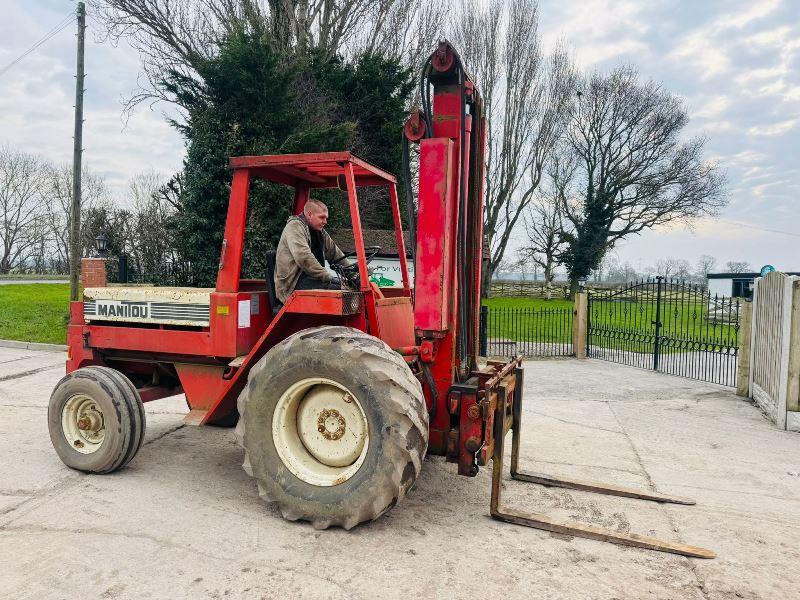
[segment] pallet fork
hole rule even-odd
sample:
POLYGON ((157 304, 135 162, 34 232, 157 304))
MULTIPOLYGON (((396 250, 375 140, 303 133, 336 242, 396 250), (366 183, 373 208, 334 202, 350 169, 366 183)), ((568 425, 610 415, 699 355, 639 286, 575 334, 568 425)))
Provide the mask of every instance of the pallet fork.
MULTIPOLYGON (((510 414, 507 402, 497 402, 494 417, 494 440, 490 512, 493 519, 557 533, 698 558, 715 558, 716 554, 712 551, 702 548, 630 533, 615 532, 604 528, 576 522, 557 520, 542 514, 524 512, 502 506, 501 493, 504 456, 504 437, 510 428, 512 432, 512 443, 510 472, 512 479, 546 486, 559 487, 665 503, 695 505, 693 500, 668 496, 649 491, 578 480, 559 478, 537 473, 526 473, 519 470, 519 455, 521 428, 521 406, 523 369, 517 368, 515 372, 515 384, 510 414)), ((507 398, 501 386, 497 393, 500 398, 507 398)))

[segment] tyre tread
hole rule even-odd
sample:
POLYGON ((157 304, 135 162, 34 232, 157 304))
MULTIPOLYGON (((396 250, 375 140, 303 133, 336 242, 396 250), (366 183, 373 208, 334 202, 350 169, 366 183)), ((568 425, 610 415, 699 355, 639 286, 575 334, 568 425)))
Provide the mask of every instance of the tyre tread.
POLYGON ((236 428, 237 440, 245 452, 243 469, 257 480, 260 496, 270 502, 275 502, 284 518, 288 520, 308 519, 317 530, 337 525, 348 530, 362 522, 377 519, 403 498, 421 471, 423 458, 427 448, 428 416, 421 385, 401 356, 380 339, 355 329, 341 326, 324 326, 297 332, 274 347, 251 370, 247 381, 255 381, 266 368, 272 355, 279 353, 293 354, 309 342, 316 342, 315 351, 330 353, 335 352, 361 365, 370 371, 374 379, 389 385, 390 397, 387 407, 391 413, 387 418, 392 430, 384 443, 384 452, 393 465, 390 474, 379 473, 379 480, 371 487, 377 491, 373 501, 343 510, 342 514, 321 516, 305 514, 286 497, 271 497, 268 493, 268 483, 260 479, 254 471, 245 440, 245 413, 251 385, 246 385, 238 400, 238 409, 241 416, 236 428), (413 476, 404 479, 409 463, 413 470, 413 476))
POLYGON ((84 471, 97 474, 107 474, 122 468, 130 462, 139 450, 143 442, 145 433, 146 419, 140 396, 130 380, 122 373, 109 367, 92 365, 78 369, 61 379, 54 390, 48 413, 53 409, 52 403, 56 393, 60 386, 75 378, 86 377, 92 379, 109 391, 110 400, 117 414, 120 428, 121 443, 118 452, 107 459, 105 463, 86 468, 69 465, 84 471))

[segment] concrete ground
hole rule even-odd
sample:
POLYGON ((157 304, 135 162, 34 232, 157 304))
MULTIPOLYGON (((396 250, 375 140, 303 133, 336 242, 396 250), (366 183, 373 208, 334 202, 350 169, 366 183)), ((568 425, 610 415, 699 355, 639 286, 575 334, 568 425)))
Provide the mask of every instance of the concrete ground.
POLYGON ((406 499, 378 521, 348 531, 316 531, 307 524, 286 522, 258 497, 255 484, 241 469, 242 454, 230 429, 183 427, 184 405, 180 396, 147 405, 147 441, 128 468, 108 476, 87 476, 64 468, 51 448, 46 425, 48 395, 63 373, 64 354, 0 348, 0 508, 0 596, 12 598, 481 598, 781 599, 800 598, 800 435, 776 430, 757 410, 728 389, 599 361, 555 360, 526 363, 522 465, 532 469, 645 487, 697 499, 697 506, 667 506, 507 481, 503 490, 508 505, 707 547, 719 552, 716 560, 692 559, 558 535, 493 521, 488 515, 490 467, 472 479, 457 476, 453 465, 429 458, 416 485, 406 499))

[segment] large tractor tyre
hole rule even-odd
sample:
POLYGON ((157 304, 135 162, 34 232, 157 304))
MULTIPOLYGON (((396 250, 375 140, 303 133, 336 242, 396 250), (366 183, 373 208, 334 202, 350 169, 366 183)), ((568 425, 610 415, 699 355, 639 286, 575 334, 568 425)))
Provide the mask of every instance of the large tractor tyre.
POLYGON ((329 326, 300 331, 273 347, 250 371, 247 385, 238 399, 239 421, 236 432, 240 445, 245 449, 244 470, 256 479, 261 497, 277 505, 285 519, 310 521, 316 529, 338 526, 349 529, 364 521, 376 519, 401 500, 419 475, 428 442, 428 417, 421 386, 403 359, 381 340, 349 327, 329 326))
POLYGON ((127 377, 118 371, 107 367, 89 366, 77 370, 67 375, 58 383, 51 396, 48 408, 48 424, 51 440, 55 450, 62 462, 71 468, 89 473, 104 474, 118 470, 128 464, 139 450, 144 440, 146 424, 145 412, 139 393, 127 377))
POLYGON ((232 428, 236 426, 239 419, 239 413, 235 408, 232 412, 220 418, 210 422, 206 423, 207 425, 222 428, 232 428))

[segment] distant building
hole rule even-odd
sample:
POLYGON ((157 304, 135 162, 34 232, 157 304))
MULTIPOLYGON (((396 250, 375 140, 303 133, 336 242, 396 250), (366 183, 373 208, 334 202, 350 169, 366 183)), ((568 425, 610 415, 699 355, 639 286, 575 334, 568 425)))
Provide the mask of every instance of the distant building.
MULTIPOLYGON (((742 273, 707 273, 708 289, 710 296, 723 296, 739 298, 752 299, 753 291, 753 286, 755 278, 760 277, 760 272, 746 272, 742 273)), ((788 275, 800 275, 800 272, 789 272, 788 275)))

